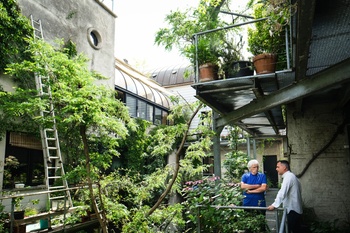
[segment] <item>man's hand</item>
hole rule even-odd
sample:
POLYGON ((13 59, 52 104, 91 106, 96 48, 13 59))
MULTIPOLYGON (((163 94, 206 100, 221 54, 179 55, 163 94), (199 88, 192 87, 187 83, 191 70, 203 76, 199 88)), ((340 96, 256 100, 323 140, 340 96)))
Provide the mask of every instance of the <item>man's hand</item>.
POLYGON ((266 208, 271 211, 275 209, 275 207, 271 205, 266 208))

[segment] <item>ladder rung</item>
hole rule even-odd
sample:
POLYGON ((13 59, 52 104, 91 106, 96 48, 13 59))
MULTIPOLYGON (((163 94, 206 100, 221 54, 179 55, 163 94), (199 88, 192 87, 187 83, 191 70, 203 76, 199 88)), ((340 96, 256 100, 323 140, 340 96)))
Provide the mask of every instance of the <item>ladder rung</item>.
POLYGON ((47 147, 48 150, 57 150, 57 147, 47 147))
POLYGON ((63 199, 63 200, 67 197, 63 196, 58 196, 54 197, 50 197, 50 200, 56 200, 63 199))
MULTIPOLYGON (((59 159, 59 157, 57 156, 50 156, 49 158, 51 164, 53 162, 51 160, 59 159)), ((59 162, 61 163, 60 160, 59 162)))
POLYGON ((49 176, 48 179, 59 179, 63 177, 60 176, 49 176))
POLYGON ((47 140, 54 141, 57 139, 55 138, 46 138, 47 140))
POLYGON ((48 167, 48 169, 60 169, 62 167, 48 167))

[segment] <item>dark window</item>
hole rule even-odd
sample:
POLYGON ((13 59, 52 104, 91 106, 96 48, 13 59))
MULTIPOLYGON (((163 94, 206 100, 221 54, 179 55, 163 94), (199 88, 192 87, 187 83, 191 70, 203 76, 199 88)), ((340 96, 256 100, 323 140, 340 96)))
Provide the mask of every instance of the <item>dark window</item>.
MULTIPOLYGON (((44 184, 45 173, 43 155, 43 151, 38 149, 33 149, 29 141, 32 137, 21 136, 23 142, 20 144, 15 143, 11 143, 10 137, 10 133, 7 134, 5 157, 4 178, 4 188, 14 188, 14 183, 21 183, 27 186, 31 186, 40 185, 44 184), (18 166, 10 166, 7 162, 10 158, 13 163, 14 160, 19 162, 18 166)), ((37 142, 40 142, 39 138, 37 142)))
POLYGON ((160 125, 162 122, 162 110, 158 108, 155 108, 155 117, 154 124, 156 125, 160 125))
POLYGON ((90 35, 92 43, 94 46, 98 46, 98 44, 99 42, 97 37, 95 33, 93 32, 94 31, 90 32, 90 35))

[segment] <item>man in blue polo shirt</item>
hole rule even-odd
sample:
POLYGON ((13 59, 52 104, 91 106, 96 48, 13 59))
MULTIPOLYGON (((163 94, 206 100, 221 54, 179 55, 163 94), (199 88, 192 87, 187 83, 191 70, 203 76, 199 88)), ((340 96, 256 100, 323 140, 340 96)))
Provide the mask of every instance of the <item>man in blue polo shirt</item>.
MULTIPOLYGON (((243 194, 245 197, 243 200, 243 206, 247 206, 266 207, 265 198, 265 192, 267 188, 267 179, 265 174, 259 172, 259 162, 256 160, 251 160, 248 162, 248 166, 249 172, 245 173, 242 177, 241 182, 241 187, 244 191, 243 194)), ((262 211, 263 214, 266 211, 262 211)))
MULTIPOLYGON (((248 163, 249 172, 243 174, 241 181, 241 187, 244 191, 243 193, 244 197, 243 202, 243 206, 262 207, 266 207, 265 196, 265 192, 267 189, 267 179, 265 174, 259 172, 259 162, 256 160, 250 160, 248 163)), ((265 216, 266 210, 244 210, 252 213, 252 214, 256 213, 265 216)), ((259 227, 265 232, 266 228, 265 224, 259 227)))

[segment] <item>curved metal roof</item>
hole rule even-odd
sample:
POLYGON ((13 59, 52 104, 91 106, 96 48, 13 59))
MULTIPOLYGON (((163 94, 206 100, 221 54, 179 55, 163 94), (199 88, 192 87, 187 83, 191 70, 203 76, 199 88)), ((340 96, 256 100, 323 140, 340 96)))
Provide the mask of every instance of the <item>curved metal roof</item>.
POLYGON ((168 86, 188 84, 192 84, 194 81, 195 76, 194 74, 194 70, 192 66, 187 64, 181 64, 181 65, 169 67, 164 68, 151 71, 150 74, 151 72, 150 78, 151 78, 156 81, 160 84, 165 87, 168 86))
POLYGON ((158 83, 151 79, 147 77, 126 63, 116 58, 115 61, 115 66, 116 70, 115 75, 115 85, 132 93, 133 93, 154 103, 162 106, 168 109, 170 108, 171 104, 169 97, 174 94, 169 92, 164 88, 161 87, 158 83))

